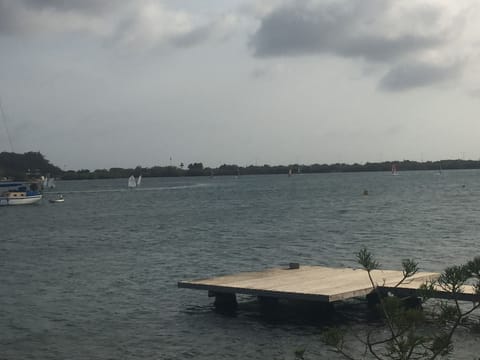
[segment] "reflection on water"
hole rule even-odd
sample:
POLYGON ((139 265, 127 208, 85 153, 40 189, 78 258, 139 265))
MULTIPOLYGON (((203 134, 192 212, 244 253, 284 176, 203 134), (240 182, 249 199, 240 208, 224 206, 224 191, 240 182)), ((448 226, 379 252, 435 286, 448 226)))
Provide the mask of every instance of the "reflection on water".
MULTIPOLYGON (((66 203, 1 208, 2 224, 0 235, 0 351, 4 358, 79 359, 133 358, 258 359, 292 359, 295 349, 305 347, 319 358, 336 358, 318 341, 322 328, 331 321, 363 328, 370 320, 362 302, 342 304, 332 320, 313 318, 314 311, 303 305, 294 306, 283 304, 273 317, 259 311, 258 302, 243 297, 235 317, 222 316, 212 311, 212 301, 204 292, 176 288, 177 281, 280 266, 295 262, 307 265, 356 266, 354 253, 364 246, 368 247, 386 268, 400 268, 401 258, 414 257, 424 271, 441 271, 445 266, 469 260, 475 254, 480 226, 480 171, 444 171, 440 177, 428 172, 403 172, 394 177, 387 173, 300 175, 162 179, 144 178, 140 188, 128 191, 126 179, 58 182, 54 193, 46 193, 46 198, 64 193, 66 203)), ((476 338, 466 334, 455 359, 469 358, 480 351, 476 338)))

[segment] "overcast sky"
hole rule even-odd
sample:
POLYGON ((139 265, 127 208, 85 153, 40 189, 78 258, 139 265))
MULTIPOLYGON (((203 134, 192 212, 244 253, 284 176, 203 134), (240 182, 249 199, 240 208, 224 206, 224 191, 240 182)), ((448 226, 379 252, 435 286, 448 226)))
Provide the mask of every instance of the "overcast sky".
POLYGON ((7 128, 14 152, 40 151, 54 164, 67 169, 150 166, 197 162, 212 166, 224 164, 269 164, 357 162, 399 160, 480 159, 480 2, 476 0, 331 0, 280 1, 220 0, 0 0, 0 98, 6 119, 0 122, 0 151, 12 151, 7 134, 7 128))

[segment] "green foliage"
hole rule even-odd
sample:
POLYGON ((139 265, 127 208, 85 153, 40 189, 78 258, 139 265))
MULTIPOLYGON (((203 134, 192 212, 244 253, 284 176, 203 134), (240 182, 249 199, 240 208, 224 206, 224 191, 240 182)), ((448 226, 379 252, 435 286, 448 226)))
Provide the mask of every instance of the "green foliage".
POLYGON ((322 333, 322 339, 324 343, 332 347, 337 348, 343 348, 344 344, 345 332, 345 330, 339 328, 333 327, 328 329, 322 333))
POLYGON ((295 351, 295 360, 305 360, 305 357, 304 357, 306 350, 304 349, 299 349, 295 351))
POLYGON ((445 332, 446 333, 441 333, 434 337, 431 343, 430 350, 430 352, 434 354, 438 354, 440 356, 446 356, 450 354, 453 350, 453 345, 452 340, 450 334, 445 332))
POLYGON ((20 154, 8 152, 2 152, 0 155, 0 176, 5 177, 12 178, 16 180, 26 180, 32 177, 38 177, 42 175, 51 174, 51 176, 57 177, 63 173, 61 169, 53 165, 39 152, 27 152, 23 154, 20 154))
POLYGON ((405 278, 411 277, 411 276, 415 275, 418 271, 419 270, 418 263, 417 263, 411 259, 404 259, 402 262, 403 274, 405 278))
POLYGON ((61 177, 66 180, 79 179, 128 178, 130 175, 148 177, 207 176, 240 175, 287 174, 290 169, 294 173, 322 173, 380 171, 390 171, 393 163, 401 170, 480 169, 480 161, 466 160, 450 160, 419 162, 406 160, 359 164, 347 164, 343 163, 302 165, 298 164, 280 165, 250 165, 243 167, 233 164, 224 164, 216 168, 207 168, 200 162, 191 163, 184 169, 185 165, 182 161, 178 166, 154 166, 150 168, 144 168, 140 166, 133 168, 121 168, 97 169, 93 171, 77 170, 62 171, 59 167, 50 164, 40 152, 29 152, 22 154, 3 152, 0 156, 0 177, 11 177, 24 180, 28 171, 31 175, 43 175, 50 174, 54 177, 61 177))
MULTIPOLYGON (((356 354, 352 354, 347 351, 345 340, 347 332, 343 329, 329 328, 323 334, 323 342, 333 350, 348 359, 365 358, 371 356, 377 360, 386 359, 396 359, 400 360, 415 359, 433 359, 450 355, 454 349, 452 338, 455 331, 460 325, 465 326, 470 323, 474 331, 480 328, 479 322, 467 322, 468 316, 480 307, 479 300, 473 301, 469 309, 459 305, 459 296, 462 292, 465 284, 473 284, 476 293, 480 295, 480 256, 463 265, 447 267, 440 275, 436 281, 430 281, 421 286, 420 294, 423 304, 428 306, 429 311, 425 311, 422 307, 411 307, 405 299, 390 295, 385 295, 378 289, 372 272, 380 268, 379 263, 366 248, 362 248, 356 255, 358 263, 367 271, 373 290, 380 299, 377 309, 383 324, 381 328, 375 327, 368 332, 365 340, 360 340, 367 351, 356 354), (448 291, 451 301, 437 300, 432 304, 427 304, 439 288, 448 291)), ((396 286, 397 287, 403 282, 418 272, 418 264, 411 259, 402 260, 403 278, 396 286)))
POLYGON ((380 264, 374 259, 372 255, 366 248, 362 248, 356 255, 357 257, 357 261, 365 270, 369 272, 373 270, 378 269, 380 268, 380 264))
POLYGON ((462 292, 461 288, 471 276, 471 272, 469 270, 468 265, 462 265, 460 266, 454 266, 446 268, 440 276, 438 280, 438 284, 444 289, 450 292, 455 293, 462 292))

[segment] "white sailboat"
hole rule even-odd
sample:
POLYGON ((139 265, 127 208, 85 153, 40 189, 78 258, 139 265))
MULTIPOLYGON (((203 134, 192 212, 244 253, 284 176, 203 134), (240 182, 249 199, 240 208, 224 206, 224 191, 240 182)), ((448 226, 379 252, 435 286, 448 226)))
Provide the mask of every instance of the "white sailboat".
POLYGON ((136 181, 136 186, 140 186, 142 178, 142 175, 139 175, 138 179, 136 181))
POLYGON ((55 188, 56 187, 55 180, 54 178, 48 178, 47 185, 48 188, 51 189, 55 188))
POLYGON ((391 171, 392 175, 396 176, 397 174, 398 176, 398 172, 396 164, 392 164, 392 168, 391 171))
POLYGON ((137 184, 135 177, 132 175, 131 175, 128 180, 128 188, 134 188, 138 185, 137 184))

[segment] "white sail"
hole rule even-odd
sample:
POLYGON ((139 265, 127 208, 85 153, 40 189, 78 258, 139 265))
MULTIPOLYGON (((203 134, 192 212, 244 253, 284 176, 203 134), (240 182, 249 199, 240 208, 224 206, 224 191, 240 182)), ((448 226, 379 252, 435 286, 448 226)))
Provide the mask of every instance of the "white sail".
POLYGON ((131 188, 137 187, 135 186, 137 185, 136 182, 135 177, 132 175, 131 175, 128 180, 128 187, 131 188))
POLYGON ((394 164, 392 164, 392 169, 391 171, 392 175, 398 175, 398 170, 396 165, 394 164))
POLYGON ((49 178, 47 183, 47 187, 51 189, 55 188, 56 187, 55 180, 54 178, 49 178))
POLYGON ((136 186, 140 186, 142 178, 142 174, 141 176, 140 174, 136 182, 136 186))

